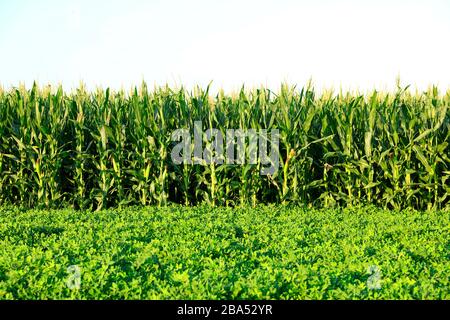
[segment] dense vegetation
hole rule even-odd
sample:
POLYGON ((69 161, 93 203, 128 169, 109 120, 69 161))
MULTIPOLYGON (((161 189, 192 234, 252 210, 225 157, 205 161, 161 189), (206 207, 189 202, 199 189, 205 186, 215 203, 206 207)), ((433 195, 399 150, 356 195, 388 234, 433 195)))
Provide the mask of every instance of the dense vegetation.
POLYGON ((190 205, 201 203, 229 206, 264 203, 300 203, 318 206, 373 204, 385 208, 443 209, 450 204, 450 164, 448 143, 450 139, 450 93, 440 95, 435 87, 426 92, 414 94, 401 88, 395 93, 374 92, 367 95, 352 93, 325 93, 318 95, 310 88, 299 89, 283 86, 277 94, 266 89, 242 90, 236 94, 227 95, 222 92, 214 96, 200 89, 190 93, 183 89, 157 88, 150 92, 144 84, 128 93, 105 90, 90 92, 81 87, 69 95, 60 88, 38 87, 0 90, 0 203, 32 207, 56 207, 64 205, 97 209, 135 204, 146 205, 172 202, 190 205), (216 128, 224 132, 228 129, 278 129, 280 133, 280 169, 272 176, 260 176, 260 163, 252 165, 174 165, 170 159, 172 130, 179 128, 192 128, 196 120, 202 121, 204 128, 216 128))
POLYGON ((261 299, 450 299, 450 266, 449 211, 418 212, 414 211, 386 211, 372 207, 345 209, 310 209, 277 205, 252 208, 212 208, 208 206, 186 208, 178 206, 119 209, 95 212, 64 210, 21 210, 16 207, 0 208, 0 299, 49 299, 53 298, 132 299, 261 299), (78 266, 80 273, 79 289, 67 287, 72 273, 71 265, 78 266))

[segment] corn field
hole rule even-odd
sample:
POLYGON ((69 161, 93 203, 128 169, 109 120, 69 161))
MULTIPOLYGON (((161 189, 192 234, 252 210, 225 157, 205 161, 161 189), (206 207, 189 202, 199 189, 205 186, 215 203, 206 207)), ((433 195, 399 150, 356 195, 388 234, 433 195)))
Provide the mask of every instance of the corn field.
POLYGON ((0 204, 14 204, 25 207, 71 207, 83 209, 97 209, 135 205, 164 205, 172 202, 188 205, 203 203, 226 206, 255 205, 262 203, 298 203, 321 207, 373 204, 388 209, 412 208, 434 210, 450 207, 450 91, 442 95, 434 86, 425 92, 413 93, 406 88, 399 88, 397 92, 374 92, 363 95, 349 92, 316 92, 309 86, 300 89, 283 84, 277 93, 264 88, 250 90, 244 89, 234 94, 226 94, 222 91, 213 95, 206 89, 187 90, 157 87, 150 91, 144 83, 128 92, 107 90, 90 91, 81 86, 69 94, 61 88, 43 87, 0 89, 0 204), (170 134, 177 128, 193 128, 195 121, 202 121, 204 128, 216 128, 224 132, 228 129, 278 129, 280 134, 280 168, 274 175, 260 176, 260 164, 226 165, 174 165, 169 156, 174 143, 170 134))

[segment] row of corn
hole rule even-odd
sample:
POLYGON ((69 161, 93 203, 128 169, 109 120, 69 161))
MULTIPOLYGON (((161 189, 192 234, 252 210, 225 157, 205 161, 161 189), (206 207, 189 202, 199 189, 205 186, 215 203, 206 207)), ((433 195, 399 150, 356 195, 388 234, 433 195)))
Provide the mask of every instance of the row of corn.
POLYGON ((76 208, 97 209, 114 206, 137 205, 164 205, 170 202, 192 205, 204 202, 214 205, 256 205, 260 203, 300 203, 316 206, 345 206, 372 204, 388 208, 442 209, 450 205, 450 91, 443 95, 434 87, 423 93, 400 88, 395 92, 374 92, 364 95, 348 92, 315 92, 311 87, 297 88, 284 85, 276 92, 263 88, 251 90, 244 89, 234 94, 226 94, 222 91, 212 95, 207 89, 197 88, 191 91, 161 86, 150 90, 143 84, 129 92, 105 90, 88 91, 82 86, 68 94, 60 88, 43 87, 0 89, 0 204, 11 203, 26 207, 49 207, 72 206, 76 208), (261 163, 223 164, 175 164, 171 158, 171 150, 177 142, 172 141, 172 131, 182 128, 194 129, 194 121, 201 121, 203 129, 215 128, 224 133, 229 129, 279 130, 279 169, 272 175, 260 175, 261 163))

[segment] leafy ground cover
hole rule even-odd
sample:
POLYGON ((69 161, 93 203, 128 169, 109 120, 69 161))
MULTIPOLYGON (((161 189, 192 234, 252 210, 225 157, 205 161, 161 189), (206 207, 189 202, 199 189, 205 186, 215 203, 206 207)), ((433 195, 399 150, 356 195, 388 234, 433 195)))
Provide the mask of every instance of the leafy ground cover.
POLYGON ((450 299, 450 246, 449 231, 450 211, 421 212, 417 211, 390 211, 369 207, 346 209, 315 209, 269 205, 252 208, 213 208, 209 206, 187 207, 176 206, 114 209, 95 212, 67 210, 22 210, 16 207, 0 207, 0 299, 293 299, 450 299))

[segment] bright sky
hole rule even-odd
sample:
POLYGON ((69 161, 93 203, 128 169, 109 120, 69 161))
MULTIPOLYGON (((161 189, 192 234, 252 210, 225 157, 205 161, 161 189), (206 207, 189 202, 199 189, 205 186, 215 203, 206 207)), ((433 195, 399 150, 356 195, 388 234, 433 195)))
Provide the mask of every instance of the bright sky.
POLYGON ((313 0, 309 1, 279 0, 126 0, 122 1, 100 0, 52 0, 16 0, 12 1, 0 1, 0 84, 6 87, 15 86, 22 82, 29 86, 36 79, 41 85, 62 83, 66 88, 75 88, 81 80, 91 87, 99 85, 127 89, 145 79, 149 84, 194 85, 206 86, 212 79, 213 86, 233 90, 245 83, 248 87, 263 85, 276 89, 284 81, 302 86, 310 77, 318 87, 350 88, 354 89, 393 88, 398 74, 402 83, 424 88, 431 84, 437 84, 443 89, 450 89, 450 0, 387 0, 349 1, 313 0))

